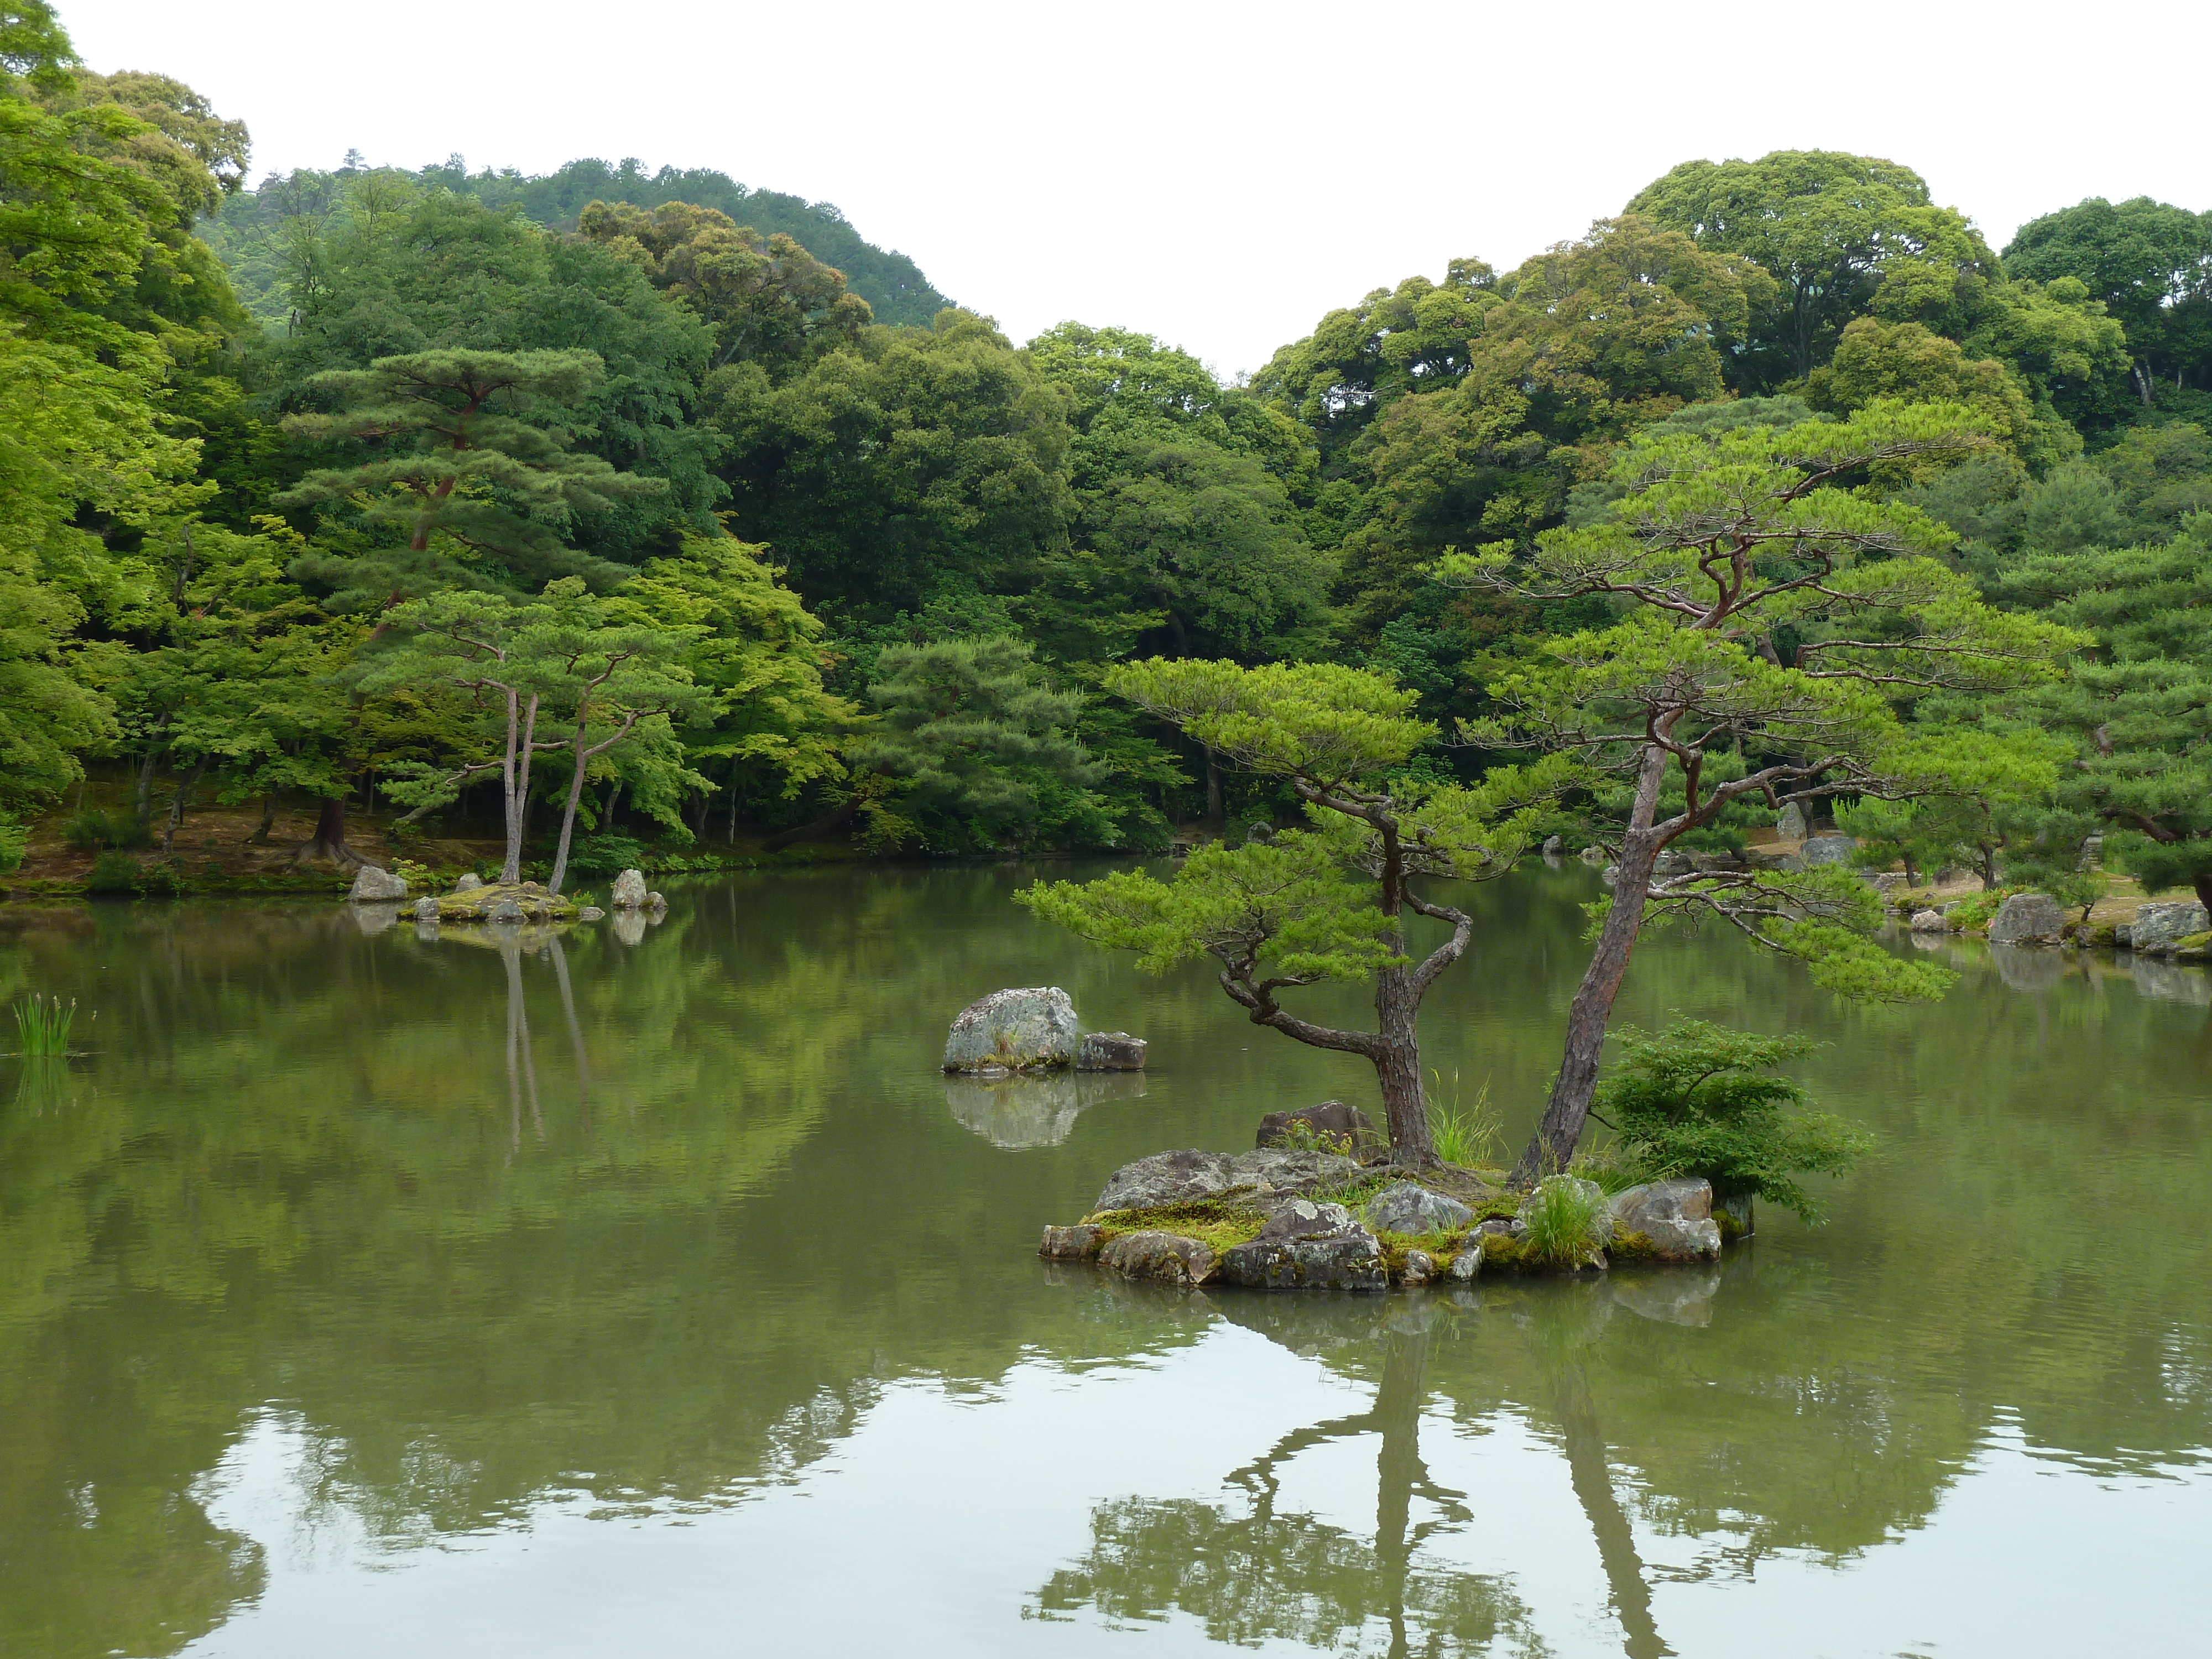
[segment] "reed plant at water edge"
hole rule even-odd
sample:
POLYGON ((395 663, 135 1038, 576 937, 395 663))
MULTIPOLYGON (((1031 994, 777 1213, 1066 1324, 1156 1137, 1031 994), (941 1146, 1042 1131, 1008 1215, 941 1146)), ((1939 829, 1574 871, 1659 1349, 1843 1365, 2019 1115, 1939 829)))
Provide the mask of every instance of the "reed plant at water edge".
POLYGON ((1497 1112, 1490 1102, 1488 1079, 1480 1085, 1473 1102, 1463 1109, 1460 1106, 1460 1074, 1455 1068, 1448 1083, 1439 1069, 1431 1068, 1428 1105, 1430 1126, 1437 1154, 1446 1163, 1467 1168, 1494 1162, 1500 1146, 1500 1126, 1497 1112))
POLYGON ((50 999, 35 993, 12 1006, 20 1042, 20 1051, 25 1057, 53 1057, 67 1055, 76 1007, 74 998, 64 1004, 58 997, 50 999))

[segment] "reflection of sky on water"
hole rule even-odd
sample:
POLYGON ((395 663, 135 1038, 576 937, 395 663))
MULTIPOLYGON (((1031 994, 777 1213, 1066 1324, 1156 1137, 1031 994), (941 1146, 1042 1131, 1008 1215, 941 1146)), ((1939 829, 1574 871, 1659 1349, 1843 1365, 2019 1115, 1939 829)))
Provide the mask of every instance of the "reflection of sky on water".
MULTIPOLYGON (((1218 1653, 1197 1619, 1178 1611, 1121 1626, 1088 1609, 1039 1617, 1038 1586, 1091 1550, 1093 1509, 1134 1495, 1243 1514, 1253 1498, 1224 1477, 1307 1424, 1365 1412, 1376 1391, 1226 1322, 1161 1358, 1076 1372, 1027 1361, 983 1394, 915 1380, 886 1387, 830 1457, 713 1510, 658 1513, 608 1524, 584 1493, 539 1502, 523 1525, 446 1538, 434 1549, 394 1551, 315 1499, 314 1443, 286 1417, 265 1414, 207 1484, 213 1517, 267 1550, 268 1591, 189 1652, 222 1656, 459 1656, 514 1650, 516 1608, 527 1607, 528 1650, 538 1656, 672 1653, 1042 1655, 1218 1653)), ((1667 1650, 1687 1656, 1771 1654, 1816 1655, 2004 1654, 2010 1659, 2083 1653, 2085 1587, 2194 1581, 2212 1475, 2200 1467, 2160 1478, 2095 1474, 2035 1455, 2015 1431, 1991 1434, 1923 1525, 1839 1563, 1802 1550, 1762 1556, 1747 1574, 1734 1558, 1743 1540, 1724 1529, 1699 1535, 1651 1525, 1634 1470, 1611 1471, 1650 1591, 1650 1621, 1667 1650)), ((1526 1613, 1528 1631, 1504 1631, 1489 1652, 1620 1655, 1625 1643, 1600 1551, 1554 1431, 1506 1411, 1458 1423, 1431 1396, 1419 1423, 1420 1454, 1434 1482, 1465 1494, 1474 1519, 1428 1534, 1411 1565, 1429 1578, 1490 1580, 1526 1613)), ((1279 1469, 1273 1510, 1371 1543, 1376 1528, 1378 1434, 1322 1441, 1279 1469)), ((2152 1654, 2188 1651, 2198 1630, 2182 1599, 2097 1595, 2094 1651, 2152 1654)), ((1388 1634, 1377 1620, 1335 1651, 1387 1653, 1388 1634)), ((1299 1642, 1268 1640, 1259 1651, 1311 1652, 1299 1642)), ((1415 1526, 1438 1511, 1415 1498, 1415 1526)))

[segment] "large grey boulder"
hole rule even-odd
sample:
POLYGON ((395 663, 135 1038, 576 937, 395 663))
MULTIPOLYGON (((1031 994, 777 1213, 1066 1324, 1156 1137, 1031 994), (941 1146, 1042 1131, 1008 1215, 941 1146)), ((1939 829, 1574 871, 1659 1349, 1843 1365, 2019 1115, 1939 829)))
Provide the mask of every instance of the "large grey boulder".
POLYGON ((2003 902, 1989 926, 1987 937, 1995 944, 2028 944, 2057 943, 2064 924, 2064 914, 2056 900, 2047 894, 2032 892, 2013 895, 2003 902))
POLYGON ((484 912, 485 920, 492 923, 519 924, 526 919, 526 912, 515 898, 510 896, 499 899, 484 912))
POLYGON ((1148 1043, 1125 1032, 1092 1032, 1082 1036, 1077 1061, 1078 1070, 1087 1072, 1142 1071, 1145 1066, 1148 1043))
POLYGON ((1102 1249, 1102 1229, 1096 1225, 1084 1224, 1060 1226, 1048 1224, 1043 1228, 1039 1253, 1042 1258, 1061 1260, 1089 1260, 1097 1258, 1102 1249))
POLYGON ((1583 848, 1577 856, 1581 861, 1591 866, 1601 866, 1609 862, 1609 855, 1601 846, 1593 845, 1583 848))
POLYGON ((1807 838, 1808 828, 1805 814, 1800 803, 1791 802, 1784 806, 1778 816, 1776 826, 1778 835, 1786 839, 1802 841, 1807 838))
POLYGON ((1806 866, 1800 854, 1770 847, 1751 847, 1745 849, 1744 862, 1750 870, 1784 872, 1799 872, 1806 866))
POLYGON ((416 901, 410 914, 417 922, 436 923, 440 918, 438 901, 433 897, 426 896, 416 901))
POLYGON ((1630 1231, 1644 1235, 1663 1259, 1673 1261, 1711 1260, 1718 1256, 1722 1243, 1717 1223, 1711 1218, 1712 1194, 1709 1182, 1701 1178, 1656 1181, 1631 1188, 1613 1196, 1609 1204, 1614 1232, 1630 1231))
POLYGON ((645 878, 641 872, 633 869, 625 869, 619 873, 613 883, 610 902, 616 910, 636 910, 643 908, 647 902, 647 890, 645 878))
POLYGON ((1229 1283, 1258 1288, 1380 1291, 1388 1288, 1387 1269, 1376 1239, 1340 1205, 1294 1197, 1277 1206, 1256 1237, 1223 1253, 1219 1275, 1229 1283))
POLYGON ((1807 839, 1798 854, 1806 869, 1831 865, 1848 865, 1857 851, 1857 843, 1851 837, 1838 834, 1822 834, 1807 839))
POLYGON ((1372 1231, 1417 1234, 1455 1231, 1471 1224, 1474 1214, 1468 1205, 1409 1181, 1400 1181, 1382 1189, 1363 1206, 1361 1218, 1372 1231))
POLYGON ((1382 1143, 1371 1121, 1362 1110, 1340 1101, 1333 1100, 1304 1109, 1268 1113, 1262 1117, 1255 1139, 1256 1148, 1275 1147, 1302 1130, 1310 1136, 1338 1144, 1348 1151, 1382 1143))
POLYGON ((2130 932, 2130 947, 2138 951, 2156 952, 2172 945, 2174 941, 2212 928, 2206 907, 2194 900, 2176 902, 2146 902, 2139 908, 2130 932))
POLYGON ((471 871, 460 876, 455 883, 453 890, 456 894, 477 890, 484 885, 481 877, 471 871))
POLYGON ((407 881, 396 874, 372 865, 362 865, 347 896, 350 902, 388 902, 406 899, 409 890, 407 881))
POLYGON ((1923 908, 1913 913, 1910 920, 1910 928, 1912 933, 1939 934, 1948 933, 1950 925, 1943 915, 1933 908, 1923 908))
POLYGON ((1106 1243, 1097 1257, 1101 1267, 1131 1278, 1150 1279, 1190 1285, 1200 1285, 1213 1278, 1220 1261, 1212 1249, 1201 1241, 1155 1229, 1121 1235, 1106 1243))
POLYGON ((1121 1167, 1109 1179, 1093 1207, 1096 1212, 1157 1207, 1222 1196, 1230 1193, 1249 1194, 1258 1201, 1277 1194, 1293 1195, 1340 1186, 1358 1176, 1362 1166, 1354 1159, 1331 1154, 1278 1148, 1232 1155, 1194 1150, 1158 1153, 1121 1167))
POLYGON ((1564 848, 1563 837, 1557 834, 1553 834, 1547 838, 1541 845, 1540 854, 1547 859, 1561 857, 1564 848))
POLYGON ((1078 1056, 1080 1041, 1079 1025, 1067 993, 1054 986, 1000 990, 972 1002, 952 1021, 941 1063, 944 1071, 989 1073, 1072 1065, 1078 1056))

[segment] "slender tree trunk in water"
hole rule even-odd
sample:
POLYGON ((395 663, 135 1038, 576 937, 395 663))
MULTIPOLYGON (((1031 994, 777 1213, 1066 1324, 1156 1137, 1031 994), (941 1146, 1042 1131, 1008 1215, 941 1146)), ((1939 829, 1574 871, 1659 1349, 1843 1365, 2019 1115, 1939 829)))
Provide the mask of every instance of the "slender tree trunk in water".
POLYGON ((348 847, 346 840, 346 798, 343 796, 321 799, 316 827, 311 838, 298 848, 291 861, 294 865, 316 859, 326 860, 343 870, 356 869, 364 861, 348 847))
POLYGON ((1525 1186, 1565 1168, 1575 1152, 1593 1100, 1609 1017, 1640 929, 1651 872, 1662 845, 1652 830, 1668 753, 1653 745, 1643 759, 1627 833, 1623 839, 1613 902, 1571 1008, 1563 1060, 1538 1127, 1511 1174, 1513 1182, 1525 1186))
POLYGON ((174 838, 184 820, 189 796, 204 768, 204 758, 197 759, 179 781, 168 812, 161 844, 161 850, 165 855, 171 852, 174 838))
POLYGON ((1636 1549, 1632 1528, 1611 1484, 1606 1443, 1583 1366, 1576 1361, 1553 1377, 1555 1397, 1572 1486, 1595 1539, 1614 1613, 1621 1626, 1626 1659, 1660 1659, 1673 1653, 1658 1632, 1652 1611, 1650 1590, 1636 1549))
POLYGON ((1411 985, 1411 970, 1406 968, 1384 969, 1378 979, 1376 1002, 1380 1042, 1373 1058, 1382 1090, 1393 1164, 1413 1169, 1427 1169, 1438 1164, 1425 1103, 1416 1029, 1419 998, 1411 985))
POLYGON ((265 793, 263 812, 257 828, 246 839, 246 845, 266 845, 277 810, 280 791, 273 787, 265 793))

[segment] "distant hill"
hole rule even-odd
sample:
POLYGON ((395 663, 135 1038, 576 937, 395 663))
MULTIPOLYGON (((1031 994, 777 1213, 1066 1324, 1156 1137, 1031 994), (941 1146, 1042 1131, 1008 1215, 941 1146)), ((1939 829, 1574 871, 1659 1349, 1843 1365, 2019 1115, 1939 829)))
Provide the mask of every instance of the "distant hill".
MULTIPOLYGON (((451 189, 499 208, 515 204, 531 221, 556 229, 573 229, 582 208, 595 199, 652 207, 676 200, 718 210, 763 233, 785 233, 846 276, 848 289, 868 301, 878 323, 923 326, 951 301, 932 285, 910 258, 868 243, 834 205, 771 191, 750 189, 718 170, 667 167, 648 174, 634 157, 613 166, 596 158, 578 159, 548 175, 526 176, 514 170, 469 172, 459 156, 404 175, 422 186, 451 189)), ((367 170, 350 165, 329 174, 306 169, 264 179, 259 190, 232 198, 203 233, 225 260, 243 301, 264 320, 282 322, 286 310, 279 288, 281 222, 298 214, 327 212, 347 182, 367 170)))

